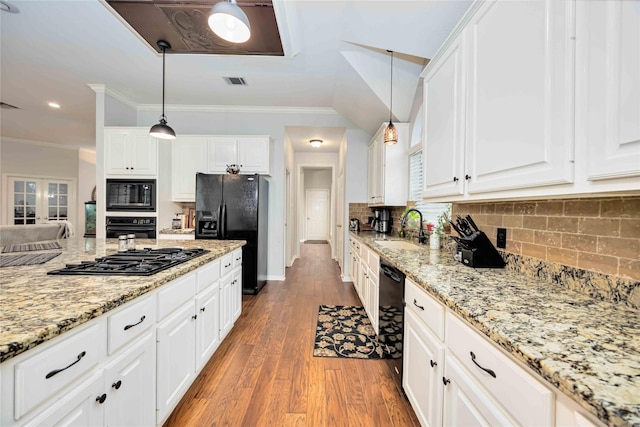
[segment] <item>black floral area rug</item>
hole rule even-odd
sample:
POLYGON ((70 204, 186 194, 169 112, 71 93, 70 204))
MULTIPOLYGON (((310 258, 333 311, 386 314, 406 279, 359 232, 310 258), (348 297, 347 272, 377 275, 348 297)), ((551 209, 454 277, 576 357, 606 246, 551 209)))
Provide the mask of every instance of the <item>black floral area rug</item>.
POLYGON ((313 355, 317 357, 337 357, 367 359, 377 359, 400 358, 402 350, 402 318, 400 310, 394 307, 383 307, 380 322, 380 334, 377 338, 364 308, 360 306, 319 305, 318 320, 313 355))

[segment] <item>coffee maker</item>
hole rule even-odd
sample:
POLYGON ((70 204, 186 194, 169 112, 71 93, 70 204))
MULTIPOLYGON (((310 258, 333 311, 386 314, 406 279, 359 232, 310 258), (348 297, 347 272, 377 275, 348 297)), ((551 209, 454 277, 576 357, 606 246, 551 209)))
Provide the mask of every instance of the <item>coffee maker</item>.
POLYGON ((391 231, 391 227, 392 223, 390 211, 387 209, 382 209, 380 210, 379 221, 378 232, 383 233, 390 233, 391 231))
POLYGON ((373 230, 380 233, 390 233, 392 224, 390 212, 388 209, 383 208, 381 209, 374 209, 374 217, 371 223, 373 230))

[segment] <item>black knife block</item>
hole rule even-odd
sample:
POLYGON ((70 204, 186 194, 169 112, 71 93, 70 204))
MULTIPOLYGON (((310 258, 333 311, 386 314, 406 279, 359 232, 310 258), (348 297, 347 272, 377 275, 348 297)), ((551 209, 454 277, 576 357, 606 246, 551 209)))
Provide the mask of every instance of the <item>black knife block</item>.
POLYGON ((501 256, 486 235, 481 231, 476 231, 470 236, 462 237, 458 239, 457 252, 459 255, 459 261, 468 266, 476 268, 503 268, 505 263, 501 256))

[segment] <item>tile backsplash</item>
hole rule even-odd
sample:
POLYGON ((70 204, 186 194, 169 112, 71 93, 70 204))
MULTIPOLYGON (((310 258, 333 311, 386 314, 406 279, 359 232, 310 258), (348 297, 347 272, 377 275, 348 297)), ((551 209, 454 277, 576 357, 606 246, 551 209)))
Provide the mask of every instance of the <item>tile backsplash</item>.
POLYGON ((453 203, 452 216, 469 214, 480 228, 496 246, 497 228, 505 228, 507 232, 507 242, 504 251, 508 266, 524 274, 533 275, 559 283, 573 289, 585 291, 596 298, 622 302, 633 307, 640 307, 640 197, 606 197, 602 198, 499 202, 453 203))

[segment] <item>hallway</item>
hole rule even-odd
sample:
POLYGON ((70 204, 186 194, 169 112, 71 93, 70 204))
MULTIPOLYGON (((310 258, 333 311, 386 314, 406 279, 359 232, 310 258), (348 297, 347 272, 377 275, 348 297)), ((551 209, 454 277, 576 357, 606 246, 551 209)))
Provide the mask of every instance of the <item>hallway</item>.
POLYGON ((258 296, 243 296, 243 311, 230 334, 221 345, 164 426, 297 426, 320 427, 415 426, 419 425, 408 402, 399 394, 384 361, 313 357, 312 352, 319 304, 360 305, 352 284, 340 282, 338 264, 330 258, 330 246, 326 244, 301 244, 301 256, 287 272, 286 282, 269 282, 258 296))

